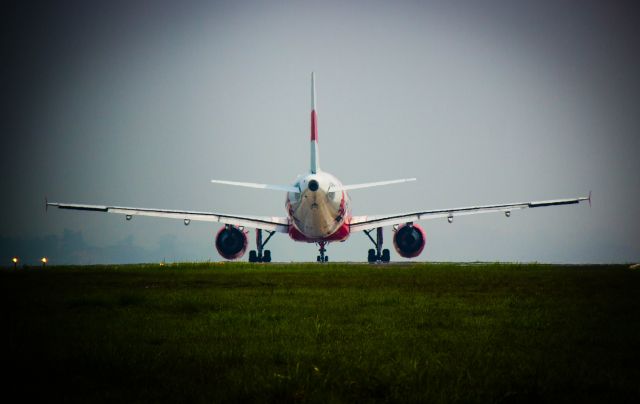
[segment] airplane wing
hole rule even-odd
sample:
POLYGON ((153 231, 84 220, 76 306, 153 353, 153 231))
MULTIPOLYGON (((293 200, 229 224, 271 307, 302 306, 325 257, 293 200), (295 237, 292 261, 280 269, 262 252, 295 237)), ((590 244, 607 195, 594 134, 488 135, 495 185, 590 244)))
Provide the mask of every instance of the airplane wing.
POLYGON ((141 208, 110 206, 76 204, 51 202, 45 201, 47 207, 52 206, 61 209, 66 209, 110 213, 121 214, 126 215, 127 220, 131 220, 132 216, 147 216, 178 219, 183 220, 186 226, 192 221, 198 221, 215 222, 237 226, 287 233, 289 228, 288 219, 284 217, 265 217, 255 216, 233 215, 205 212, 141 208))
POLYGON ((475 214, 497 212, 504 212, 509 217, 512 210, 562 205, 577 204, 582 201, 588 201, 591 205, 591 191, 588 196, 575 198, 540 201, 512 203, 445 209, 422 211, 389 215, 367 216, 354 216, 350 224, 350 231, 360 231, 374 229, 374 228, 400 224, 417 221, 440 218, 447 218, 451 223, 454 217, 475 214))

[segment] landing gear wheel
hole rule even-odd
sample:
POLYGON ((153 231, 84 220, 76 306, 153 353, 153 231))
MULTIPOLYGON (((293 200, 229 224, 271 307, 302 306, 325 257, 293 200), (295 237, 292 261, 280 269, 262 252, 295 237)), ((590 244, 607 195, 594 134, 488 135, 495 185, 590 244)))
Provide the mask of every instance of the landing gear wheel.
POLYGON ((259 262, 258 259, 257 254, 255 250, 251 250, 249 253, 249 262, 252 263, 259 262))
POLYGON ((369 230, 364 230, 365 233, 374 245, 376 249, 369 249, 368 254, 367 261, 370 263, 382 262, 386 263, 390 262, 390 253, 388 249, 382 249, 383 241, 383 234, 382 227, 379 227, 375 229, 376 231, 376 236, 375 241, 370 233, 373 232, 373 229, 369 230))
POLYGON ((369 263, 373 263, 376 262, 376 257, 375 250, 373 249, 369 249, 368 252, 368 257, 367 259, 369 263))
POLYGON ((328 257, 326 256, 325 255, 326 250, 325 245, 328 243, 324 241, 320 241, 322 242, 318 242, 320 255, 317 256, 317 262, 323 263, 328 261, 328 257))
POLYGON ((390 253, 389 249, 383 249, 381 257, 381 261, 386 263, 390 262, 390 253))
POLYGON ((262 230, 257 228, 256 233, 256 241, 257 251, 253 250, 250 251, 249 262, 262 262, 267 263, 271 262, 271 254, 270 250, 263 250, 264 247, 270 239, 275 233, 275 231, 266 231, 270 234, 263 243, 262 238, 262 230))

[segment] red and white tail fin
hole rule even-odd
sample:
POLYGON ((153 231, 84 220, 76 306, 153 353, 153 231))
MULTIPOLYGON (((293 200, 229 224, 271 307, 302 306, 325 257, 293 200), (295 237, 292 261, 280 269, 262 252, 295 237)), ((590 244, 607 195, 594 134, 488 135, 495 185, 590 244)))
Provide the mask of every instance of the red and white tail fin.
POLYGON ((311 173, 316 173, 320 171, 319 162, 318 138, 317 117, 316 105, 315 84, 315 74, 316 73, 312 72, 311 77, 311 140, 310 155, 311 159, 310 168, 311 173))

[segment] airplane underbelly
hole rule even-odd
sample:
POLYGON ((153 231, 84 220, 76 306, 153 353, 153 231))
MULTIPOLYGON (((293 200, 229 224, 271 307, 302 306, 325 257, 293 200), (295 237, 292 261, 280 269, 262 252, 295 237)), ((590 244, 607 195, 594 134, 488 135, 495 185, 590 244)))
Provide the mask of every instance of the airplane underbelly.
POLYGON ((342 220, 335 220, 340 218, 339 206, 336 206, 317 193, 312 195, 307 195, 292 212, 293 224, 303 235, 309 238, 322 238, 327 237, 335 233, 342 224, 342 220))

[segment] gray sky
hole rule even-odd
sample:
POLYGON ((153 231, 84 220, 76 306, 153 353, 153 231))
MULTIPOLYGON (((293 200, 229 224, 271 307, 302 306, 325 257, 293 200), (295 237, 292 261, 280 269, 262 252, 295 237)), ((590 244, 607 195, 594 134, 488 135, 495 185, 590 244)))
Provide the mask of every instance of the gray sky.
MULTIPOLYGON (((220 260, 212 241, 219 226, 195 222, 186 228, 180 221, 140 218, 127 222, 120 216, 43 209, 44 195, 55 201, 285 216, 283 193, 210 185, 210 178, 286 184, 308 169, 309 72, 316 71, 322 168, 348 184, 417 176, 416 183, 352 191, 353 214, 360 215, 581 196, 593 190, 593 204, 519 211, 507 219, 498 213, 460 218, 450 225, 444 220, 424 221, 428 243, 419 260, 488 260, 560 262, 627 262, 640 260, 640 191, 639 80, 637 9, 629 3, 551 1, 387 2, 184 2, 68 2, 57 6, 4 5, 2 84, 0 254, 3 263, 16 253, 33 263, 44 253, 54 262, 94 263, 175 260, 220 260)), ((317 246, 294 242, 279 233, 269 245, 275 260, 315 260, 317 246)), ((365 260, 369 242, 362 233, 355 233, 346 243, 329 245, 330 260, 365 260)), ((391 230, 384 229, 393 260, 400 260, 391 247, 391 230)))

